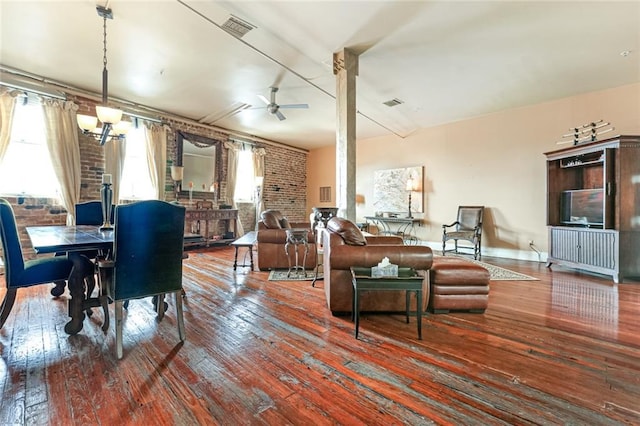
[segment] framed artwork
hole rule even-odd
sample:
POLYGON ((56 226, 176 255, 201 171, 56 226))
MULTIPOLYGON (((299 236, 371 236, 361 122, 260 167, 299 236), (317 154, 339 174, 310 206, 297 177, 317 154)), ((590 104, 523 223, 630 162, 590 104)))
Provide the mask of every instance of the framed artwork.
POLYGON ((423 167, 421 166, 402 168, 375 171, 374 177, 373 200, 374 208, 376 212, 386 212, 402 214, 408 214, 409 204, 409 195, 411 192, 411 211, 415 213, 423 213, 423 199, 422 195, 423 175, 423 167), (413 192, 407 189, 408 182, 413 182, 413 192))

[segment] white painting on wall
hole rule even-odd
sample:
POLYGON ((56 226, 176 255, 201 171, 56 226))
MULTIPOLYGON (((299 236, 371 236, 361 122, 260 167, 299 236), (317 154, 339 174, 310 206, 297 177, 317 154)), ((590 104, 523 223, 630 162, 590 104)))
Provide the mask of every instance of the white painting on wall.
POLYGON ((415 213, 423 213, 423 207, 422 191, 423 181, 423 171, 421 166, 402 168, 375 171, 374 177, 373 200, 374 208, 376 212, 389 212, 407 215, 409 206, 409 192, 407 189, 407 182, 411 178, 414 184, 414 189, 411 193, 411 211, 415 213))

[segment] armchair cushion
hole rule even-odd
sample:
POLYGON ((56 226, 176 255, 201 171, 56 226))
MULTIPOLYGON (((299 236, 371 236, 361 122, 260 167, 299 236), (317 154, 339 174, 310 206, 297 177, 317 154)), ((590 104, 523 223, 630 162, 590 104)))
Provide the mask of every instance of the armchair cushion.
POLYGON ((270 209, 262 212, 261 217, 262 221, 266 227, 266 228, 271 229, 283 229, 282 223, 284 219, 288 226, 288 223, 280 211, 270 209))
POLYGON ((352 222, 346 219, 338 217, 333 217, 328 221, 327 226, 328 230, 337 234, 342 238, 347 245, 363 246, 367 244, 367 242, 364 236, 358 227, 352 222))
POLYGON ((283 217, 280 221, 280 227, 283 229, 291 229, 291 225, 286 217, 283 217))

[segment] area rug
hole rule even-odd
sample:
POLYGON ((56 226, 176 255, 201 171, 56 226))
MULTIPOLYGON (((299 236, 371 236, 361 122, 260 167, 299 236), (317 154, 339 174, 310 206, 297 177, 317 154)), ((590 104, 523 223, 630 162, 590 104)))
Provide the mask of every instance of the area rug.
MULTIPOLYGON (((289 277, 287 277, 287 270, 271 270, 268 279, 270 281, 310 281, 314 279, 315 275, 315 270, 306 270, 304 276, 301 271, 292 271, 289 277)), ((318 273, 318 280, 321 280, 323 278, 322 273, 318 273)))
POLYGON ((489 271, 491 280, 501 280, 505 281, 514 280, 540 280, 537 278, 533 277, 523 274, 506 269, 477 260, 467 258, 460 256, 455 256, 461 259, 477 264, 483 267, 489 271))
MULTIPOLYGON (((481 261, 465 258, 461 256, 455 256, 461 259, 467 261, 477 264, 485 268, 489 271, 491 280, 511 281, 526 280, 540 280, 537 278, 533 277, 513 271, 493 265, 481 261)), ((270 281, 310 281, 314 279, 315 273, 313 270, 307 270, 304 276, 299 272, 292 272, 288 278, 287 275, 287 270, 271 270, 268 279, 270 281)), ((322 279, 322 274, 318 273, 318 280, 322 279)))

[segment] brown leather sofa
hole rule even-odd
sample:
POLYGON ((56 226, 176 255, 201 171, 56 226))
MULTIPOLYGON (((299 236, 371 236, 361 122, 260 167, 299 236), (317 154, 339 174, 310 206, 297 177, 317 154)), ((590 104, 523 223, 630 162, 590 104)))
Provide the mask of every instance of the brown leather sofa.
MULTIPOLYGON (((432 250, 428 246, 404 245, 401 237, 393 236, 364 236, 354 223, 344 218, 334 217, 329 220, 323 233, 324 263, 324 286, 328 307, 334 315, 343 315, 352 311, 353 287, 350 266, 369 267, 376 266, 384 257, 388 257, 391 263, 403 267, 412 267, 421 275, 425 277, 423 287, 423 310, 426 310, 430 290, 428 280, 428 273, 433 260, 432 250)), ((361 312, 405 312, 406 303, 404 292, 363 292, 361 299, 361 312)), ((415 302, 412 298, 412 310, 415 310, 415 302)))
MULTIPOLYGON (((257 235, 256 233, 258 265, 259 270, 280 269, 288 269, 290 264, 295 266, 295 253, 294 246, 290 244, 288 260, 285 251, 285 244, 287 240, 286 229, 291 228, 297 228, 308 229, 307 239, 308 241, 308 251, 305 265, 305 269, 312 270, 316 267, 317 259, 316 243, 315 236, 312 230, 310 222, 295 222, 289 223, 280 211, 274 210, 267 210, 261 213, 261 219, 258 225, 257 235)), ((301 265, 304 258, 304 245, 298 245, 298 258, 301 265)))

